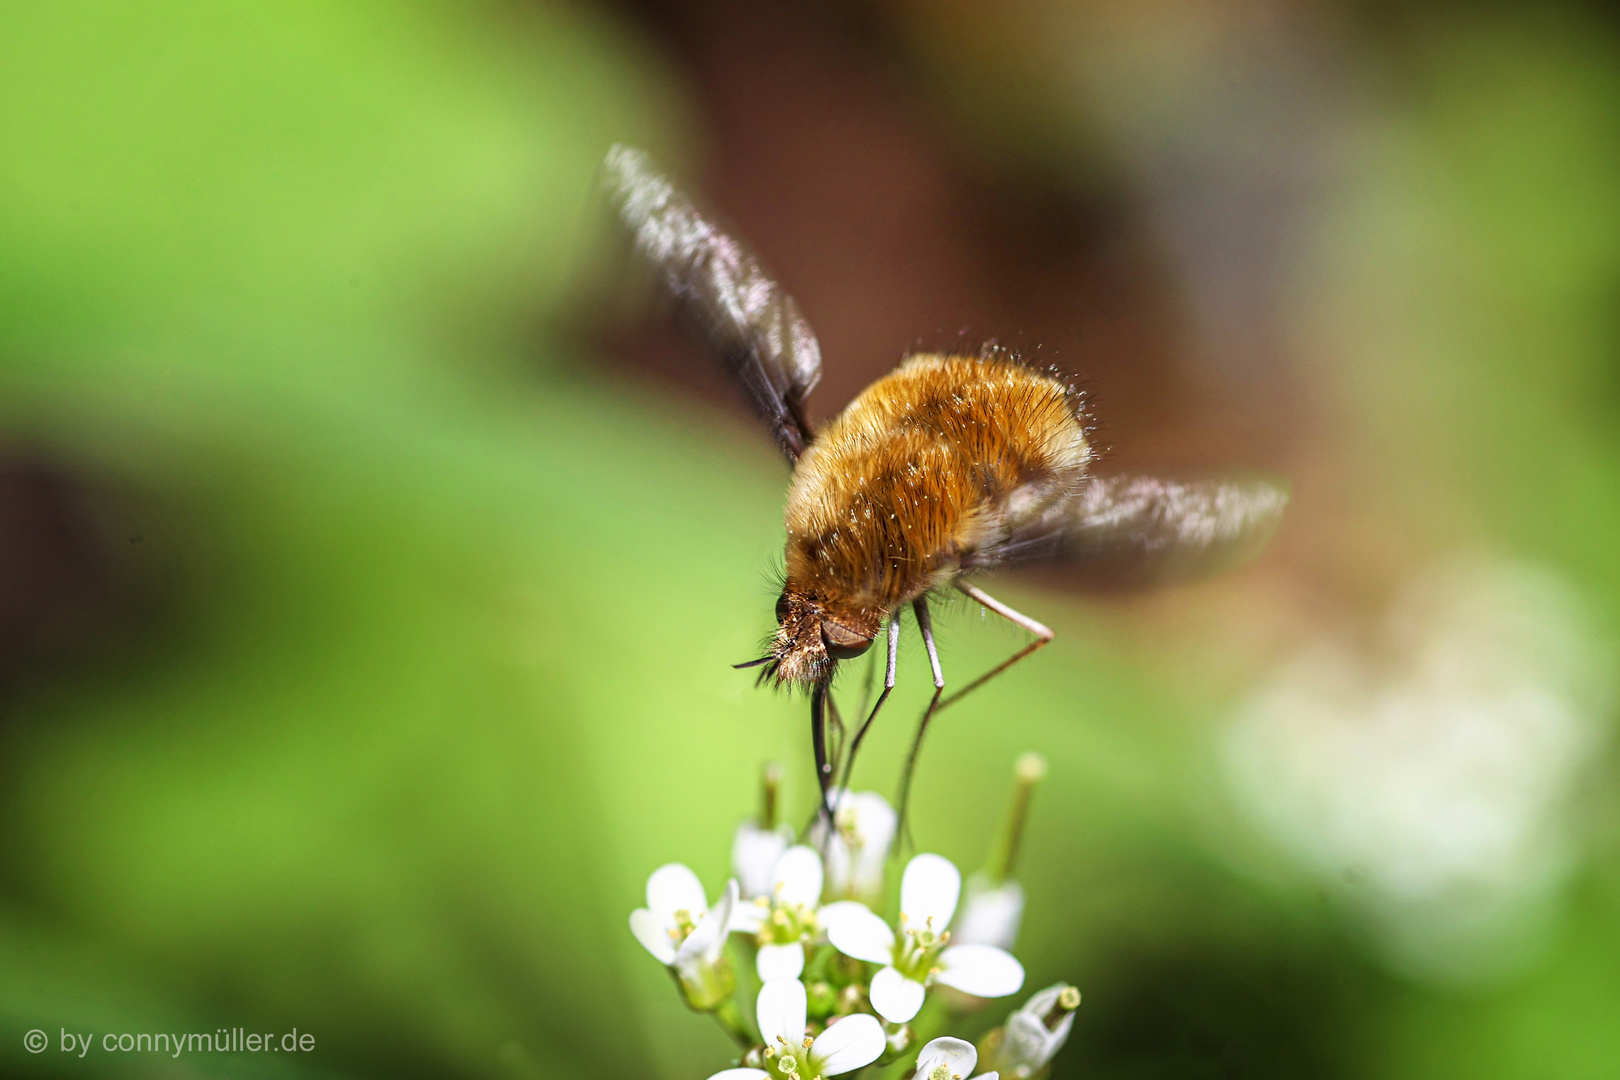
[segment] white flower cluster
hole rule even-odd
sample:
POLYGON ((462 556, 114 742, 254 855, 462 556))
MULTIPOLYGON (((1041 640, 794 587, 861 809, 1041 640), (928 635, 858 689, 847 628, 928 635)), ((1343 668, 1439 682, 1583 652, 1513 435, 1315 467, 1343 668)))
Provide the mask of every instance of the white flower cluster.
MULTIPOLYGON (((923 1027, 944 1026, 951 1009, 1017 993, 1024 984, 1024 967, 1009 953, 1023 909, 1021 889, 1009 878, 970 893, 968 905, 958 912, 963 880, 954 863, 935 853, 912 857, 902 874, 897 919, 892 925, 875 911, 883 892, 883 869, 895 839, 896 815, 880 794, 833 792, 837 828, 810 830, 815 847, 794 843, 789 829, 749 823, 738 829, 733 848, 733 877, 712 907, 696 875, 681 863, 662 866, 647 881, 647 904, 630 915, 631 930, 652 955, 669 968, 690 1008, 714 1015, 743 1051, 739 1066, 714 1074, 709 1080, 816 1080, 901 1061, 911 1053, 917 1034, 912 1029, 932 989, 946 986, 958 992, 929 1013, 923 1027), (751 952, 759 983, 750 1030, 734 999, 737 980, 724 947, 732 934, 743 952, 751 952)), ((975 1045, 943 1035, 924 1044, 909 1075, 921 1080, 961 1080, 974 1076, 1028 1080, 1043 1074, 1068 1035, 1079 991, 1062 983, 1039 993, 975 1045), (981 1057, 996 1070, 976 1074, 981 1057)))

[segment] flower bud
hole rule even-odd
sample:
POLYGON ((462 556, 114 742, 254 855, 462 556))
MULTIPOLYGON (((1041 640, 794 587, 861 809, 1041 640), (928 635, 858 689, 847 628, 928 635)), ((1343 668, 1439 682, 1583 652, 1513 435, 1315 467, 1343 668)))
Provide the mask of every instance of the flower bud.
POLYGON ((1034 790, 1046 776, 1048 769, 1045 759, 1038 754, 1026 752, 1018 758, 1014 766, 1015 785, 1000 832, 996 839, 995 848, 987 867, 988 877, 996 884, 1008 879, 1014 874, 1034 790))
POLYGON ((1021 1008, 1010 1015, 1005 1025, 987 1035, 981 1044, 982 1058, 987 1070, 996 1071, 1007 1080, 1028 1080, 1046 1067, 1068 1039, 1074 1012, 1082 1001, 1078 988, 1060 982, 1037 993, 1021 1008))
MULTIPOLYGON (((732 879, 715 906, 694 922, 690 932, 685 933, 668 964, 684 999, 690 1008, 702 1012, 711 1012, 730 1001, 736 985, 735 975, 724 951, 731 920, 738 902, 738 884, 732 879)), ((676 915, 687 915, 683 910, 676 915)))
POLYGON ((778 799, 781 779, 781 766, 771 761, 764 765, 761 772, 761 809, 758 821, 745 821, 738 826, 732 848, 733 873, 740 885, 740 895, 744 900, 770 893, 772 874, 777 862, 792 843, 793 827, 777 820, 778 799))
POLYGON ((808 1015, 814 1018, 822 1018, 838 1010, 839 994, 836 988, 823 979, 806 984, 808 1015))
POLYGON ((679 962, 670 968, 687 1006, 697 1012, 712 1012, 731 999, 736 987, 735 975, 728 957, 722 955, 715 959, 683 963, 679 962))

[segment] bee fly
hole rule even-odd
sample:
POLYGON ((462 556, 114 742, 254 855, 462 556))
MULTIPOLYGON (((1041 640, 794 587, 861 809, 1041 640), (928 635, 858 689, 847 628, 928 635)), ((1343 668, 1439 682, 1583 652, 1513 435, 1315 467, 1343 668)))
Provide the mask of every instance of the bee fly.
POLYGON ((973 355, 914 354, 865 390, 819 433, 807 421, 803 402, 820 378, 820 347, 798 308, 743 245, 717 227, 637 150, 616 145, 604 163, 604 185, 639 252, 698 326, 734 381, 744 389, 794 469, 786 503, 786 577, 775 611, 778 626, 766 656, 737 667, 762 667, 761 680, 809 690, 813 746, 825 814, 837 764, 828 755, 829 688, 838 663, 864 654, 885 630, 887 656, 883 688, 843 757, 845 787, 859 745, 895 685, 901 611, 911 606, 932 670, 934 692, 919 724, 900 784, 901 821, 922 739, 936 714, 1052 640, 1052 631, 969 583, 969 575, 1009 564, 1128 554, 1186 573, 1255 549, 1270 533, 1287 501, 1284 490, 1263 480, 1179 482, 1150 477, 1097 477, 1078 396, 1065 381, 996 349, 973 355), (1027 631, 1034 640, 948 697, 931 624, 928 595, 949 587, 1027 631))

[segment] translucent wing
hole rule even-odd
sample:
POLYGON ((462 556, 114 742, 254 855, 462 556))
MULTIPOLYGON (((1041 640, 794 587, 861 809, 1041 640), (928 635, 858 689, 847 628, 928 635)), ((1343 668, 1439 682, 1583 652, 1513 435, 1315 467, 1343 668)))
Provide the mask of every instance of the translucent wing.
POLYGON ((654 169, 643 151, 616 144, 603 163, 603 183, 640 252, 659 273, 670 292, 692 314, 730 374, 742 385, 788 458, 796 462, 813 435, 804 415, 803 399, 821 378, 819 345, 795 303, 768 274, 754 255, 699 212, 690 199, 654 169))
POLYGON ((1288 500, 1286 489, 1270 481, 1255 479, 1177 481, 1158 477, 1125 475, 1091 478, 1083 489, 1015 532, 1008 540, 984 552, 980 566, 1037 560, 1104 561, 1128 579, 1184 579, 1212 572, 1256 553, 1273 534, 1288 500))

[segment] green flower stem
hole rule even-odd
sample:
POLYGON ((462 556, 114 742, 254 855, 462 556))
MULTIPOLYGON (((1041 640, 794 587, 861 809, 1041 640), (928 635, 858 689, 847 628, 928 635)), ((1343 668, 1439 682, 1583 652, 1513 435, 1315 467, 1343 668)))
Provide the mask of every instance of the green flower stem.
POLYGON ((1010 878, 1014 872, 1033 793, 1048 771, 1045 761, 1038 754, 1028 753, 1021 756, 1015 765, 1015 786, 1007 811, 986 868, 992 882, 998 884, 1010 878))
POLYGON ((944 1002, 941 996, 937 992, 930 994, 923 1007, 910 1023, 912 1031, 912 1042, 908 1051, 873 1075, 881 1080, 902 1080, 910 1075, 915 1066, 917 1056, 923 1046, 936 1037, 951 1034, 955 1014, 944 1002))
POLYGON ((715 1009, 712 1014, 716 1021, 737 1044, 742 1049, 746 1050, 755 1046, 758 1041, 749 1030, 742 1017, 734 999, 725 1002, 715 1009))
POLYGON ((778 814, 778 799, 782 775, 782 766, 775 762, 767 762, 761 769, 761 804, 760 827, 766 830, 775 830, 778 814))

